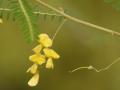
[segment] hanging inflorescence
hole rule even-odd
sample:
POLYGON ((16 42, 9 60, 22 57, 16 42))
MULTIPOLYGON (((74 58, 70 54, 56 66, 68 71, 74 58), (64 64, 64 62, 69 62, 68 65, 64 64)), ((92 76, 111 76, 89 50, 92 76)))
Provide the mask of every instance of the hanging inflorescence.
POLYGON ((39 80, 39 73, 38 66, 40 66, 44 64, 45 64, 45 68, 48 69, 53 69, 54 67, 53 61, 54 59, 58 59, 61 57, 52 49, 51 49, 53 42, 51 38, 50 40, 50 37, 46 34, 41 34, 37 37, 39 37, 39 41, 38 39, 39 45, 36 46, 33 50, 34 54, 29 57, 29 59, 32 63, 33 61, 33 65, 26 71, 32 74, 33 75, 31 79, 28 81, 28 85, 34 87, 32 86, 36 86, 38 84, 39 80))

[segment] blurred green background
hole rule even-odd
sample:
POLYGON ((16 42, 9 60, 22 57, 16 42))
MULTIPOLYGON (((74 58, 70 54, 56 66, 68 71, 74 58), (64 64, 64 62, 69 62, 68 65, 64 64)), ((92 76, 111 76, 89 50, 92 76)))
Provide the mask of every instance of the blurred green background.
MULTIPOLYGON (((37 44, 27 44, 23 38, 21 33, 19 29, 19 25, 12 21, 8 21, 4 20, 4 23, 0 25, 0 90, 120 90, 120 61, 114 65, 107 71, 97 73, 94 71, 84 70, 80 70, 73 73, 72 74, 67 71, 72 70, 80 66, 87 66, 92 65, 97 68, 104 68, 120 56, 120 37, 114 36, 105 32, 100 31, 96 29, 85 26, 71 21, 67 21, 67 22, 63 27, 55 39, 53 47, 61 56, 61 58, 54 62, 55 66, 54 70, 46 70, 43 68, 41 68, 40 73, 40 81, 37 86, 32 88, 27 85, 27 81, 30 79, 31 75, 26 73, 26 70, 33 64, 28 60, 28 56, 32 54, 32 48, 37 44)), ((112 29, 116 31, 120 32, 120 13, 114 9, 108 4, 107 4, 102 0, 42 0, 56 7, 63 7, 67 13, 80 19, 108 28, 112 29)), ((59 20, 57 16, 52 22, 48 16, 45 21, 42 14, 39 19, 39 24, 42 32, 48 33, 51 37, 53 35, 56 29, 59 24, 59 20)), ((43 5, 40 7, 44 9, 43 5)))

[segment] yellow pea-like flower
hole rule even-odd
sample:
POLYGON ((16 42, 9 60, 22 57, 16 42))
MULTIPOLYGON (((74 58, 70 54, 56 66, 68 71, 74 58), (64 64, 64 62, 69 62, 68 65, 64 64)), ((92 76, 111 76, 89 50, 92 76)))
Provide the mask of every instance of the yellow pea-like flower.
POLYGON ((38 65, 42 65, 42 64, 46 63, 45 67, 48 69, 53 69, 54 67, 53 59, 59 59, 60 57, 60 55, 52 49, 51 49, 53 41, 47 34, 41 34, 37 37, 39 37, 39 41, 38 39, 39 44, 40 45, 38 45, 34 48, 31 50, 36 54, 34 54, 30 56, 29 55, 29 60, 33 62, 33 65, 26 71, 29 72, 33 75, 31 79, 28 81, 28 85, 32 87, 36 86, 38 84, 39 80, 39 76, 38 65))
POLYGON ((40 65, 44 63, 45 63, 45 56, 40 54, 36 54, 32 55, 29 57, 30 61, 31 61, 40 65))
POLYGON ((52 41, 48 35, 46 34, 40 34, 39 37, 39 42, 42 46, 43 44, 43 47, 51 47, 52 45, 52 41))
POLYGON ((53 69, 54 67, 53 61, 52 58, 48 58, 46 65, 46 68, 49 69, 53 69))
POLYGON ((38 37, 41 38, 49 38, 49 36, 45 33, 40 34, 38 37))
POLYGON ((46 56, 50 58, 59 59, 60 57, 53 49, 45 48, 43 50, 46 56))
POLYGON ((42 45, 37 45, 34 49, 33 47, 33 51, 36 53, 40 53, 40 52, 42 49, 42 45))
POLYGON ((39 73, 38 72, 28 81, 28 85, 32 87, 36 86, 38 84, 39 80, 39 73))
POLYGON ((31 72, 29 73, 35 74, 37 72, 38 66, 36 63, 32 65, 27 71, 27 72, 31 72))
POLYGON ((0 24, 4 23, 3 22, 3 21, 0 17, 0 24))

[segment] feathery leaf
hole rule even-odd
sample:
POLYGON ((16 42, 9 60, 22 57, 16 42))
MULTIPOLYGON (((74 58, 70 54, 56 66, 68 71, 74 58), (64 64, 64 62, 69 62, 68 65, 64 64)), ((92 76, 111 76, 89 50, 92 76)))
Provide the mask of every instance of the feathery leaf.
POLYGON ((21 26, 19 27, 21 27, 21 31, 22 31, 26 40, 31 43, 36 39, 38 32, 38 26, 36 25, 37 19, 34 15, 31 8, 26 0, 9 0, 10 4, 10 9, 13 11, 11 11, 14 16, 16 20, 17 21, 18 21, 21 26))

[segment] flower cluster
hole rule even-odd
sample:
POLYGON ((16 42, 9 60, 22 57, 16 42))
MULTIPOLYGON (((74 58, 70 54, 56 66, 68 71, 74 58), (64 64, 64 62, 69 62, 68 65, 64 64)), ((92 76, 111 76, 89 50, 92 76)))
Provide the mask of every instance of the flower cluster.
POLYGON ((55 59, 59 59, 60 57, 52 48, 51 50, 52 44, 53 42, 47 34, 41 34, 37 37, 39 37, 39 41, 38 39, 39 45, 36 46, 33 50, 34 54, 29 57, 29 59, 32 63, 33 61, 33 65, 26 71, 29 72, 34 75, 33 76, 28 82, 28 85, 32 87, 37 85, 39 81, 39 73, 38 66, 41 65, 45 64, 45 67, 48 69, 53 69, 54 67, 53 60, 55 59))

